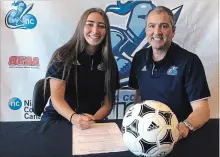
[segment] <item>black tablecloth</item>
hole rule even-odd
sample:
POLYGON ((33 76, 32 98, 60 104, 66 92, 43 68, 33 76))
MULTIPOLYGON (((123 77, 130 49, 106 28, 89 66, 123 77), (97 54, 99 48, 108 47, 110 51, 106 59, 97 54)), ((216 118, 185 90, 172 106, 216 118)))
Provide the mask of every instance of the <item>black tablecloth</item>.
MULTIPOLYGON (((0 122, 0 157, 72 157, 72 126, 69 122, 65 121, 43 121, 38 122, 0 122)), ((219 157, 219 119, 212 119, 204 126, 200 129, 196 131, 185 139, 178 142, 171 153, 167 157, 219 157)), ((135 157, 131 152, 127 151, 123 152, 100 154, 93 154, 87 156, 94 157, 135 157)), ((121 126, 121 120, 114 120, 118 125, 121 126)))

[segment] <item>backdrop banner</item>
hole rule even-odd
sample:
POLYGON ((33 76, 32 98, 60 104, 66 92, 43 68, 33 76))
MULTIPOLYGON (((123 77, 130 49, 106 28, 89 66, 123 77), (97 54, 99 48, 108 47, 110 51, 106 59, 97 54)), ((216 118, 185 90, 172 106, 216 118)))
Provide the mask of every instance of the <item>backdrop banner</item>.
POLYGON ((113 0, 80 0, 33 1, 25 1, 21 0, 11 1, 1 1, 1 18, 0 23, 1 27, 0 54, 1 60, 0 67, 1 71, 0 78, 0 121, 36 121, 41 119, 32 112, 32 98, 34 86, 37 81, 45 77, 47 65, 54 51, 68 41, 72 36, 81 15, 86 9, 93 7, 99 7, 103 9, 109 17, 111 26, 111 35, 112 45, 115 57, 120 73, 120 82, 124 87, 116 93, 116 103, 109 117, 111 119, 123 118, 125 111, 133 104, 135 91, 127 87, 128 80, 131 63, 135 53, 142 48, 149 46, 145 37, 145 17, 149 10, 159 5, 163 5, 169 8, 173 11, 176 22, 176 31, 174 41, 186 49, 198 55, 203 63, 212 97, 209 100, 211 111, 211 117, 218 118, 219 88, 218 80, 219 75, 218 66, 219 62, 218 53, 218 0, 214 0, 210 1, 206 0, 168 0, 170 1, 156 0, 152 1, 148 0, 121 1, 113 0))

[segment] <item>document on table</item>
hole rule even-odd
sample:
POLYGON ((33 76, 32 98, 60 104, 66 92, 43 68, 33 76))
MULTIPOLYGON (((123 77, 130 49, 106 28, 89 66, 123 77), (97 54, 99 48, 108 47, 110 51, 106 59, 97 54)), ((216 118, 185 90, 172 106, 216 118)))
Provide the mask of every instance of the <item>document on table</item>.
POLYGON ((79 128, 73 126, 72 133, 72 155, 76 155, 95 154, 102 153, 115 152, 126 151, 128 150, 123 143, 122 134, 116 123, 96 123, 90 128, 85 130, 77 129, 79 128))

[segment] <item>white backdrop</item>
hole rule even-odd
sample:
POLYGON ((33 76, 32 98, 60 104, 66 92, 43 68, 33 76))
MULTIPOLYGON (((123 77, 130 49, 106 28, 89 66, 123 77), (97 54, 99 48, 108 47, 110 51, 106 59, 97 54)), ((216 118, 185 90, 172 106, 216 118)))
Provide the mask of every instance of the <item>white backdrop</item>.
MULTIPOLYGON (((176 33, 174 41, 192 52, 197 54, 201 59, 205 68, 206 74, 211 92, 212 96, 209 101, 211 110, 211 117, 218 117, 219 94, 218 47, 218 0, 193 0, 172 0, 168 1, 158 0, 150 1, 144 0, 135 5, 131 6, 126 13, 120 12, 112 11, 110 5, 117 5, 117 0, 59 0, 55 1, 27 1, 14 3, 14 1, 1 1, 1 51, 1 62, 0 87, 1 93, 0 102, 0 121, 18 121, 39 120, 39 117, 35 116, 32 111, 31 104, 32 95, 34 86, 37 81, 45 76, 46 67, 53 52, 60 46, 70 39, 74 31, 81 14, 87 9, 91 7, 100 7, 107 11, 109 16, 111 25, 116 27, 121 32, 128 33, 128 27, 134 32, 145 28, 140 21, 133 26, 132 19, 129 24, 129 18, 134 19, 137 12, 137 7, 141 7, 142 10, 148 6, 151 6, 145 3, 152 3, 151 7, 153 6, 164 5, 173 10, 177 7, 182 6, 182 10, 178 16, 176 33), (110 10, 106 10, 109 6, 110 10), (24 10, 24 4, 26 5, 24 10)), ((134 98, 132 90, 121 90, 119 96, 119 108, 115 107, 109 118, 122 118, 125 108, 130 105, 134 98)), ((127 55, 115 54, 117 56, 125 58, 118 62, 120 69, 123 62, 129 65, 133 55, 141 46, 147 40, 143 39, 141 43, 139 42, 136 50, 129 52, 125 52, 127 55)), ((123 74, 123 80, 126 80, 126 74, 123 74)), ((113 34, 113 45, 116 40, 113 34)), ((122 4, 126 4, 127 1, 121 1, 122 4)))

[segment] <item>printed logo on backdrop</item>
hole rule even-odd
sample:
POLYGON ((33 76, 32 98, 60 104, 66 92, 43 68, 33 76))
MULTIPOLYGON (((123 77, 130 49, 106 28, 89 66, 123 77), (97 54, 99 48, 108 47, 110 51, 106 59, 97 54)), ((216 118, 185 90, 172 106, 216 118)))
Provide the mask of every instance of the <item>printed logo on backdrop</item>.
POLYGON ((15 110, 19 110, 22 106, 22 102, 19 98, 15 97, 9 100, 8 105, 10 108, 10 109, 15 110))
MULTIPOLYGON (((126 86, 128 82, 129 73, 131 65, 132 60, 136 52, 141 49, 149 46, 145 38, 145 27, 146 21, 145 19, 148 12, 157 6, 152 3, 152 1, 146 0, 138 1, 140 0, 136 0, 132 1, 128 1, 124 3, 121 1, 117 1, 116 4, 109 4, 105 10, 106 13, 111 15, 111 17, 119 21, 122 21, 120 18, 127 18, 125 25, 123 22, 123 29, 121 24, 120 26, 120 22, 118 22, 110 27, 111 31, 111 36, 112 46, 116 61, 119 69, 120 75, 120 82, 122 86, 126 86)), ((176 24, 182 9, 183 5, 182 5, 170 10, 174 13, 175 21, 176 24)))
POLYGON ((37 20, 35 16, 31 14, 30 13, 30 12, 33 8, 34 3, 28 5, 22 0, 19 0, 15 1, 11 4, 13 7, 7 14, 5 18, 5 23, 8 28, 13 29, 33 29, 37 24, 37 20))
POLYGON ((32 110, 32 104, 31 100, 26 100, 22 101, 20 98, 14 97, 10 99, 8 103, 9 108, 12 110, 22 111, 23 109, 24 113, 24 119, 31 120, 36 119, 40 119, 40 117, 34 114, 32 110))
POLYGON ((134 102, 135 95, 134 90, 129 89, 125 87, 123 90, 120 90, 116 92, 116 95, 115 104, 111 113, 108 117, 110 119, 123 119, 124 116, 127 110, 132 106, 133 106, 134 102))
POLYGON ((10 69, 11 68, 39 68, 40 64, 39 62, 39 58, 38 57, 24 56, 10 56, 9 59, 8 64, 10 69))

